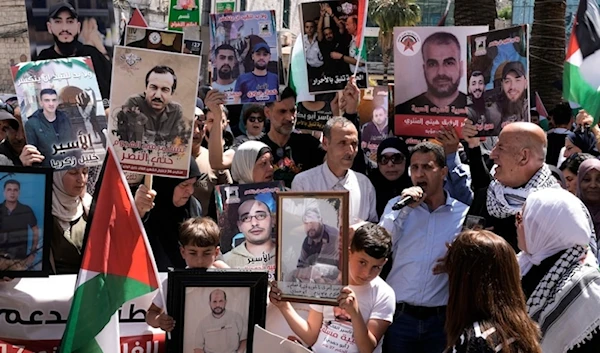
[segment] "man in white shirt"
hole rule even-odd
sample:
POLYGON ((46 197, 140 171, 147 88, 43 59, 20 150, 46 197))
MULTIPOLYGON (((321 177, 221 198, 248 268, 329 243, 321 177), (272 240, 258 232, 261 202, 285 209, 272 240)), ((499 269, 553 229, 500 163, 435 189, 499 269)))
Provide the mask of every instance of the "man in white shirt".
POLYGON ((323 130, 323 148, 327 151, 325 163, 296 175, 292 183, 292 191, 315 191, 346 190, 350 192, 349 201, 350 219, 351 223, 355 223, 359 220, 377 222, 376 202, 375 189, 367 177, 350 169, 358 152, 358 133, 354 124, 344 117, 334 117, 327 122, 323 130))
POLYGON ((311 20, 307 20, 304 24, 304 32, 303 41, 305 56, 307 62, 308 76, 309 80, 311 80, 320 76, 321 76, 321 69, 323 65, 323 59, 317 39, 316 27, 315 22, 311 20))

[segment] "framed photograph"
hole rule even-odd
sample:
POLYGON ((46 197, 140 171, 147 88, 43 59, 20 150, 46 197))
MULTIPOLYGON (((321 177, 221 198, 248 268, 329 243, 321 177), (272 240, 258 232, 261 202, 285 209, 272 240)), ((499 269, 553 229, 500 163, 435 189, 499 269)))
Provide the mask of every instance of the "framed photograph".
POLYGON ((171 353, 188 352, 234 352, 240 350, 252 353, 254 328, 257 325, 265 327, 268 276, 267 272, 234 272, 224 271, 212 272, 204 270, 188 270, 169 272, 168 279, 167 310, 177 323, 167 344, 167 351, 171 353))
POLYGON ((50 242, 53 226, 51 211, 52 185, 52 168, 37 168, 2 166, 0 170, 0 186, 2 190, 0 197, 0 278, 5 277, 15 278, 26 277, 46 277, 49 273, 49 260, 50 242))
POLYGON ((183 49, 183 33, 174 31, 163 30, 133 26, 127 26, 126 29, 125 42, 125 46, 139 48, 169 52, 182 53, 183 49))
POLYGON ((282 291, 282 298, 289 301, 330 305, 337 305, 336 299, 341 289, 348 284, 348 261, 349 195, 348 191, 310 192, 286 192, 278 193, 278 221, 277 274, 278 286, 282 291))

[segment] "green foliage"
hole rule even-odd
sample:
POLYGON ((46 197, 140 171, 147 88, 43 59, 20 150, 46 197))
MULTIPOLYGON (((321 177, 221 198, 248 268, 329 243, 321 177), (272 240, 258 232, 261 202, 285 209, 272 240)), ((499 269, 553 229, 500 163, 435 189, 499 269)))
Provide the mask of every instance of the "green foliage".
POLYGON ((509 5, 504 7, 498 11, 498 18, 505 20, 511 20, 512 18, 512 6, 509 5))
POLYGON ((370 18, 377 24, 383 33, 392 33, 394 27, 409 26, 414 26, 421 22, 421 8, 415 3, 409 2, 409 0, 370 0, 369 5, 370 18))

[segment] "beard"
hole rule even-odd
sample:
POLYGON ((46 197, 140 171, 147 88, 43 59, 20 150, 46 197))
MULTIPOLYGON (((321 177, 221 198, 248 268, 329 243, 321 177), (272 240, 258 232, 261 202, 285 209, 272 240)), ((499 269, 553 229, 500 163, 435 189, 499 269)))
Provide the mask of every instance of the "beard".
POLYGON ((58 37, 54 34, 52 34, 54 39, 54 41, 59 50, 61 55, 67 56, 71 56, 75 55, 75 52, 77 48, 78 38, 78 34, 74 35, 73 40, 70 42, 61 42, 58 37))
POLYGON ((452 82, 451 78, 447 77, 440 77, 438 76, 433 79, 434 81, 438 79, 447 79, 451 81, 451 85, 450 86, 447 90, 443 91, 438 90, 436 86, 428 81, 429 80, 426 80, 428 88, 428 91, 432 93, 434 97, 441 98, 445 98, 449 97, 455 93, 458 89, 459 84, 459 80, 452 82))
POLYGON ((264 70, 268 67, 267 66, 266 64, 262 64, 262 65, 258 62, 256 62, 254 66, 255 66, 256 69, 260 70, 264 70))
POLYGON ((511 101, 502 90, 502 99, 499 105, 502 117, 505 118, 516 117, 516 120, 524 120, 525 118, 523 115, 523 109, 525 105, 525 97, 526 91, 524 90, 520 97, 515 101, 511 101))
POLYGON ((220 79, 222 79, 227 80, 232 78, 232 72, 231 67, 229 71, 223 71, 223 65, 220 70, 219 68, 218 75, 220 79))

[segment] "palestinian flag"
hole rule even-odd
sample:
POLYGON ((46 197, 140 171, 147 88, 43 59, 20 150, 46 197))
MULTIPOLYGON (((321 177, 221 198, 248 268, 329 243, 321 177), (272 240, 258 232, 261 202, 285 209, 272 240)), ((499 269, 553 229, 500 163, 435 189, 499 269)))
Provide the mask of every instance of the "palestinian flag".
POLYGON ((292 49, 292 51, 290 63, 289 78, 288 86, 293 89, 297 96, 296 102, 314 101, 315 97, 309 93, 308 81, 308 77, 305 54, 303 47, 303 36, 298 35, 292 49))
POLYGON ((596 0, 581 0, 576 15, 568 47, 563 77, 563 97, 570 102, 576 103, 594 117, 594 124, 597 124, 600 117, 600 69, 600 25, 600 13, 596 0))
POLYGON ((143 15, 139 9, 138 8, 134 8, 129 21, 127 25, 141 27, 145 28, 149 27, 149 26, 143 15))
POLYGON ((154 291, 159 287, 158 273, 150 247, 126 180, 118 162, 114 150, 109 146, 103 172, 102 183, 98 191, 92 218, 88 225, 83 259, 68 319, 60 348, 60 353, 83 353, 120 352, 118 311, 125 302, 154 291))
POLYGON ((358 0, 357 8, 357 25, 358 23, 356 34, 356 46, 360 52, 361 62, 366 62, 367 58, 367 52, 366 47, 364 44, 364 33, 366 28, 368 9, 368 0, 358 0))

